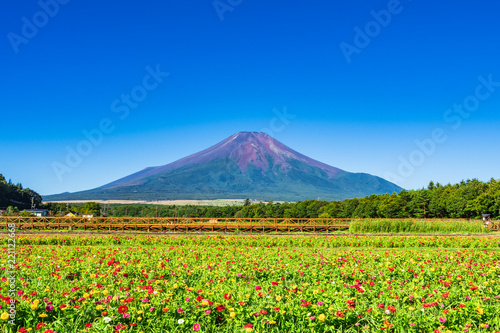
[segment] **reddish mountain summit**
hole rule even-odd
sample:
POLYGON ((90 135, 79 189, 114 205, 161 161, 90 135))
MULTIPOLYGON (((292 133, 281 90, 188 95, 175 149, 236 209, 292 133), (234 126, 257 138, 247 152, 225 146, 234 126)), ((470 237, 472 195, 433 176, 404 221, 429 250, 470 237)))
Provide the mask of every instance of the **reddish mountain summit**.
POLYGON ((363 173, 350 173, 310 158, 288 147, 265 133, 251 132, 239 132, 207 149, 162 166, 148 168, 93 190, 52 196, 47 196, 52 200, 64 200, 60 197, 99 199, 128 199, 141 200, 247 198, 266 200, 270 199, 289 201, 323 198, 328 200, 341 199, 377 194, 398 192, 401 188, 381 178, 363 173))

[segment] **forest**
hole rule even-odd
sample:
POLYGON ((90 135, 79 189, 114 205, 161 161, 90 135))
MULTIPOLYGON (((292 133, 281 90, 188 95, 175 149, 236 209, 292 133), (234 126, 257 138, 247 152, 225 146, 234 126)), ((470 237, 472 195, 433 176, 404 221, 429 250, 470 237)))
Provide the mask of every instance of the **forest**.
POLYGON ((11 180, 7 181, 4 176, 0 173, 0 209, 6 209, 9 207, 14 207, 18 209, 26 209, 31 207, 31 201, 33 197, 33 203, 38 207, 42 201, 42 197, 36 192, 28 188, 23 188, 22 183, 13 184, 11 180))
MULTIPOLYGON (((187 205, 180 206, 130 205, 114 205, 106 206, 94 204, 92 210, 106 216, 167 217, 219 217, 270 218, 381 218, 456 218, 479 219, 483 214, 488 213, 494 218, 500 218, 500 180, 491 179, 488 183, 473 179, 454 184, 442 185, 431 181, 427 188, 416 190, 403 190, 399 193, 376 195, 360 198, 347 199, 342 201, 331 201, 309 200, 292 203, 274 203, 270 201, 266 203, 252 203, 248 198, 243 206, 209 206, 187 205)), ((54 204, 44 204, 45 208, 52 210, 56 213, 67 209, 66 204, 54 204)), ((69 207, 70 210, 79 211, 85 210, 83 205, 74 205, 69 207)))

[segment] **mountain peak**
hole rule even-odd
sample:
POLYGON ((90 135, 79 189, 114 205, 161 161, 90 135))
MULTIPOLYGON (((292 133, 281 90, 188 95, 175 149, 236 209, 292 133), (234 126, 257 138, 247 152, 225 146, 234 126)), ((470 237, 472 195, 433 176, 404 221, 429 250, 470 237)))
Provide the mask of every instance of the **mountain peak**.
MULTIPOLYGON (((366 174, 350 173, 310 158, 292 149, 265 133, 259 132, 238 132, 207 149, 162 166, 148 168, 93 190, 69 194, 65 198, 76 197, 90 199, 150 199, 154 200, 185 199, 249 198, 261 200, 297 200, 314 199, 319 196, 331 200, 365 196, 372 194, 391 193, 401 189, 396 185, 374 176, 366 174)), ((59 199, 64 195, 55 195, 59 199)))

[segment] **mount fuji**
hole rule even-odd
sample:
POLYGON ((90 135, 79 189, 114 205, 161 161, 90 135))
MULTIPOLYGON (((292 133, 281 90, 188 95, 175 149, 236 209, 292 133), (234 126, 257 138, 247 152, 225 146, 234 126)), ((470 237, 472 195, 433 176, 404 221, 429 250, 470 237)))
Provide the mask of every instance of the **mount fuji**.
POLYGON ((265 133, 253 132, 239 132, 209 148, 176 161, 162 166, 150 167, 97 188, 85 191, 44 196, 44 201, 63 200, 173 200, 242 199, 247 198, 266 201, 297 201, 310 199, 339 200, 356 197, 364 197, 369 195, 399 192, 402 188, 379 177, 364 173, 351 173, 310 158, 288 147, 265 133))

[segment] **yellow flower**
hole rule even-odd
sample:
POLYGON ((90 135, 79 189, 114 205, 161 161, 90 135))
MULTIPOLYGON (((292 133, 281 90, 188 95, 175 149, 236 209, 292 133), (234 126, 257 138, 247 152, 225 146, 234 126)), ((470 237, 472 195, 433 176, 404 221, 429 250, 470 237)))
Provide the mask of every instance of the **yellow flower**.
POLYGON ((177 289, 178 288, 178 284, 176 282, 173 286, 174 289, 177 289))
POLYGON ((319 293, 319 291, 318 290, 314 290, 313 293, 314 295, 315 293, 315 295, 319 293))
POLYGON ((31 310, 34 310, 38 308, 38 304, 31 304, 30 306, 31 310))
POLYGON ((37 305, 41 302, 37 299, 33 301, 33 304, 37 305))
POLYGON ((94 279, 95 277, 96 279, 96 274, 92 273, 91 275, 90 273, 90 278, 94 279))
POLYGON ((278 295, 276 297, 276 301, 281 301, 282 299, 282 297, 278 295))
POLYGON ((410 312, 411 311, 414 311, 416 309, 413 307, 409 307, 410 312))
POLYGON ((230 315, 231 318, 233 318, 237 315, 236 314, 235 312, 231 312, 230 315))
POLYGON ((96 308, 96 310, 102 310, 103 308, 103 306, 101 305, 97 305, 96 308))
POLYGON ((477 309, 476 307, 476 312, 481 315, 484 313, 483 309, 482 309, 478 307, 477 309))
POLYGON ((244 329, 246 330, 245 331, 248 333, 249 333, 253 332, 253 328, 248 327, 244 329))
POLYGON ((9 314, 6 312, 4 312, 0 317, 2 320, 7 320, 9 318, 9 314))
POLYGON ((103 295, 108 295, 109 293, 109 291, 108 290, 104 290, 102 291, 103 295))
POLYGON ((45 314, 40 314, 39 317, 44 318, 48 316, 48 315, 44 313, 45 314))
POLYGON ((325 320, 325 315, 324 314, 321 314, 318 316, 318 320, 324 322, 325 320))
POLYGON ((284 310, 280 310, 280 314, 284 314, 287 312, 284 310))
POLYGON ((137 311, 137 315, 138 313, 139 315, 143 313, 143 312, 144 311, 141 310, 137 311))
POLYGON ((271 324, 276 324, 276 321, 272 320, 268 323, 271 324))
POLYGON ((84 293, 83 297, 85 298, 89 298, 90 296, 90 294, 86 293, 84 293))
POLYGON ((138 317, 137 320, 140 321, 142 320, 142 317, 138 317))

